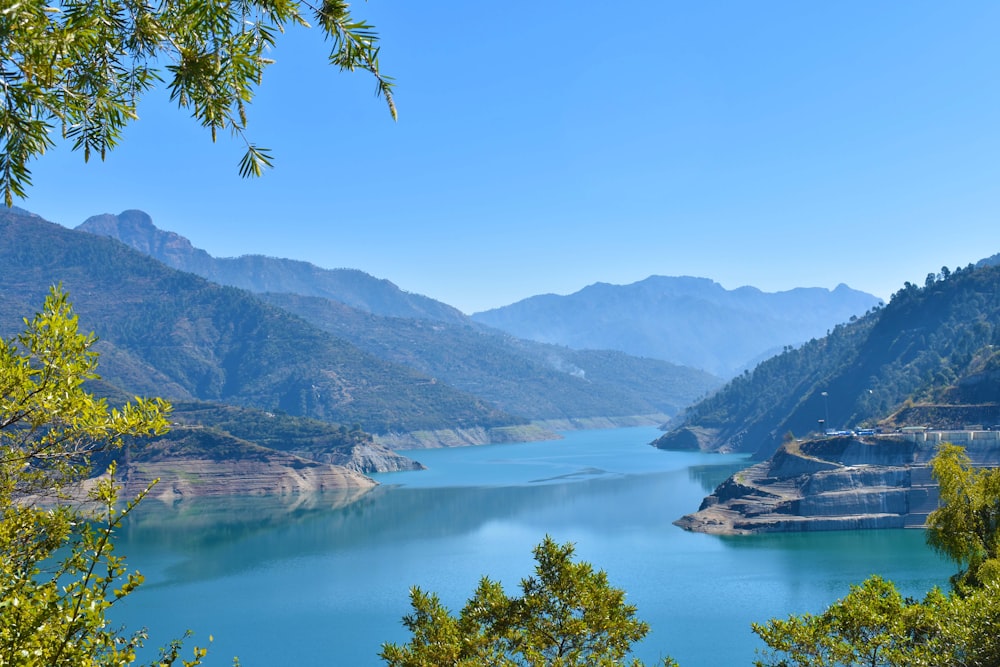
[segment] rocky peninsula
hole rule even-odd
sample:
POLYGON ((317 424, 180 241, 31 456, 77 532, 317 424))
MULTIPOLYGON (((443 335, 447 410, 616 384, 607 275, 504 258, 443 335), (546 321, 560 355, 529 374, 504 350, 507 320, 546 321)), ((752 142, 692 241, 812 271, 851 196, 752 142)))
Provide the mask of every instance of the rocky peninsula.
POLYGON ((773 456, 730 477, 705 499, 697 512, 683 517, 674 523, 687 530, 716 534, 734 534, 880 528, 923 527, 928 514, 938 506, 938 491, 930 471, 929 462, 943 441, 963 445, 975 465, 1000 465, 1000 431, 966 431, 932 432, 918 431, 888 435, 857 436, 853 434, 784 443, 773 456))
MULTIPOLYGON (((116 481, 122 486, 122 498, 131 498, 153 484, 149 496, 169 504, 195 498, 231 496, 292 496, 316 494, 357 497, 376 486, 376 482, 366 475, 375 472, 423 469, 422 464, 391 451, 367 437, 359 437, 349 446, 325 442, 322 438, 298 442, 286 452, 255 444, 216 429, 176 424, 171 432, 155 440, 96 455, 94 459, 94 472, 103 472, 113 460, 117 466, 116 481)), ((98 474, 83 485, 87 489, 106 475, 98 474)))

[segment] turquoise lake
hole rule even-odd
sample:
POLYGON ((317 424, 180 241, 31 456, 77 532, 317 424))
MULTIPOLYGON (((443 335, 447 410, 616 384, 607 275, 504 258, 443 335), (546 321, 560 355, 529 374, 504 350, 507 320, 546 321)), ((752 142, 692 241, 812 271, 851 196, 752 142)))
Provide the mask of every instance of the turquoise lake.
POLYGON ((171 509, 147 500, 121 535, 117 551, 146 576, 146 583, 111 616, 131 628, 145 623, 154 649, 191 628, 202 645, 213 634, 208 665, 229 665, 236 654, 244 667, 380 665, 377 655, 381 642, 408 640, 399 619, 408 612, 408 590, 413 584, 437 593, 450 608, 459 609, 484 573, 516 592, 519 579, 532 573, 532 549, 547 533, 560 542, 574 541, 578 556, 607 571, 612 584, 624 589, 652 630, 635 654, 649 664, 669 653, 684 667, 751 665, 757 643, 750 622, 821 609, 873 573, 892 579, 905 594, 919 596, 934 585, 945 586, 953 567, 925 547, 922 530, 902 530, 724 537, 687 533, 671 522, 696 508, 707 493, 746 462, 741 457, 660 451, 647 445, 660 433, 651 427, 568 433, 558 441, 407 452, 429 470, 378 475, 381 486, 360 497, 259 498, 185 502, 171 509))

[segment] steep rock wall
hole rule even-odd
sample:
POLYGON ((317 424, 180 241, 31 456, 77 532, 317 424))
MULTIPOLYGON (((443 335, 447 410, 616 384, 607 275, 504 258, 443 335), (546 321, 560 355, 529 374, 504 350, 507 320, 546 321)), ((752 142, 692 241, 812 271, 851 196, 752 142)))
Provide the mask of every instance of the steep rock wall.
MULTIPOLYGON (((675 523, 688 530, 720 534, 922 526, 928 513, 937 507, 937 490, 930 476, 927 463, 937 449, 937 443, 897 437, 839 437, 784 445, 768 460, 741 471, 726 481, 704 500, 699 511, 681 518, 675 523)), ((997 457, 1000 447, 980 445, 970 451, 970 456, 987 461, 997 457)))

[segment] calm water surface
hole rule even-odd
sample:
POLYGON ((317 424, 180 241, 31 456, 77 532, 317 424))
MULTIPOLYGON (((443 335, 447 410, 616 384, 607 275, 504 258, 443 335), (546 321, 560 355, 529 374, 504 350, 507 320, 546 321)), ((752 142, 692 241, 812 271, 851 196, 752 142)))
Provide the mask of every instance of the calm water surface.
POLYGON ((336 496, 302 499, 252 499, 183 503, 169 511, 150 500, 123 533, 118 550, 146 576, 146 584, 116 612, 116 620, 149 626, 154 648, 191 628, 202 642, 214 634, 209 664, 226 665, 238 654, 244 667, 281 666, 380 665, 377 655, 381 642, 408 640, 399 618, 408 612, 408 589, 412 584, 436 592, 451 609, 459 609, 484 573, 503 582, 510 593, 532 570, 531 548, 546 535, 576 543, 578 556, 607 571, 612 584, 625 589, 653 630, 635 653, 649 664, 669 653, 685 667, 750 665, 757 645, 749 622, 823 608, 873 572, 893 579, 905 594, 918 596, 934 585, 945 585, 952 568, 924 546, 922 531, 868 531, 723 538, 683 532, 670 522, 693 509, 716 484, 746 463, 739 457, 658 451, 647 444, 659 434, 652 427, 568 433, 561 441, 409 452, 429 470, 378 475, 382 486, 356 499, 336 496))

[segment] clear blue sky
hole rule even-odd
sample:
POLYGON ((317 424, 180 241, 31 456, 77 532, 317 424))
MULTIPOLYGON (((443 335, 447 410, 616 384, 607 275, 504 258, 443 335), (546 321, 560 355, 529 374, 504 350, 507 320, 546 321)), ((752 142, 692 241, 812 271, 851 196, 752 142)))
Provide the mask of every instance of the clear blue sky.
POLYGON ((217 257, 256 253, 307 260, 321 266, 358 268, 472 313, 542 292, 571 293, 592 282, 630 283, 652 274, 705 276, 730 288, 750 284, 770 292, 800 286, 834 287, 841 282, 886 298, 906 280, 922 284, 927 272, 968 264, 1000 250, 1000 2, 763 1, 515 2, 372 0, 353 7, 377 26, 383 39, 382 68, 398 80, 399 123, 393 123, 366 74, 341 74, 324 64, 325 47, 314 30, 287 33, 250 113, 250 135, 277 155, 277 168, 258 181, 242 181, 236 172, 242 146, 224 136, 214 146, 206 132, 159 94, 148 99, 121 147, 104 162, 84 166, 81 155, 58 148, 33 165, 35 185, 23 206, 68 227, 94 214, 138 208, 149 212, 159 227, 180 233, 217 257))

